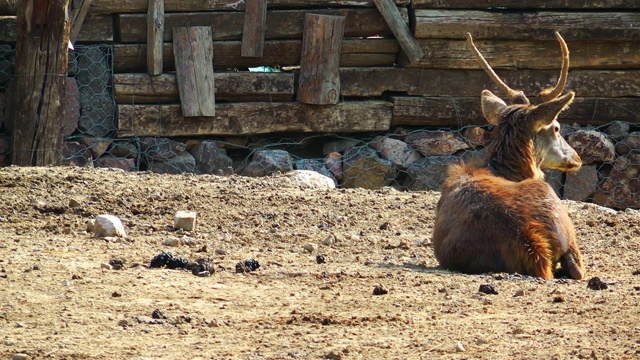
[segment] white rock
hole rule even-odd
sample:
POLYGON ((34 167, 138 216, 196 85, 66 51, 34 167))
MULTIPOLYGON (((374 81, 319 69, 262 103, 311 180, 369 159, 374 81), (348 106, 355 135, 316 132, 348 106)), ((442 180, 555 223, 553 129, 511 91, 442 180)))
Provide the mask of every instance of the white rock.
POLYGON ((100 266, 101 269, 106 270, 112 270, 113 268, 110 264, 106 263, 101 263, 100 266))
POLYGON ((180 241, 178 238, 172 237, 168 237, 163 240, 162 244, 166 246, 170 246, 174 247, 179 245, 180 241))
POLYGON ((196 215, 197 215, 195 211, 177 211, 174 217, 174 228, 183 230, 188 231, 192 231, 195 229, 196 221, 196 215))
POLYGON ((123 225, 119 218, 115 216, 111 215, 100 215, 96 217, 95 222, 93 227, 93 231, 96 237, 110 237, 108 236, 126 237, 126 233, 123 225))
POLYGON ((335 184, 332 179, 315 171, 309 170, 294 170, 284 174, 288 179, 301 186, 310 188, 331 189, 335 188, 335 184))
POLYGON ((459 342, 457 342, 455 348, 456 352, 466 352, 466 350, 463 345, 459 342))
POLYGON ((323 241, 323 244, 326 246, 330 246, 334 244, 335 244, 336 240, 334 235, 332 234, 328 235, 323 241))

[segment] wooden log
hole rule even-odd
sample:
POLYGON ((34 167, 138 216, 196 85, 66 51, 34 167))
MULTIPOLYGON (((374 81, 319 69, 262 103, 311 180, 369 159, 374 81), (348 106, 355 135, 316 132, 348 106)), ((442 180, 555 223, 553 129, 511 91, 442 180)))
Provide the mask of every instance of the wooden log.
MULTIPOLYGON (((165 7, 165 25, 164 42, 171 41, 172 34, 170 30, 174 27, 191 26, 211 26, 215 31, 213 35, 215 41, 226 40, 241 40, 243 30, 244 14, 240 12, 212 12, 190 13, 168 13, 165 7)), ((346 17, 345 28, 345 37, 389 36, 393 34, 377 9, 364 9, 344 8, 342 9, 317 9, 312 12, 316 14, 346 17)), ((272 10, 267 13, 265 39, 301 39, 306 10, 272 10)), ((125 43, 141 43, 146 41, 146 14, 118 14, 116 17, 121 41, 125 43)), ((408 23, 408 11, 405 7, 401 11, 404 20, 408 23)))
MULTIPOLYGON (((500 96, 505 96, 484 71, 480 70, 418 69, 384 68, 340 68, 340 74, 343 96, 366 97, 382 96, 386 92, 404 92, 409 95, 430 96, 479 96, 482 90, 487 89, 500 96)), ((640 92, 640 84, 638 70, 621 71, 577 70, 570 71, 566 87, 566 91, 573 90, 578 96, 589 97, 603 97, 607 98, 637 96, 640 92)), ((541 89, 555 85, 560 72, 553 70, 505 70, 499 69, 495 71, 511 88, 523 90, 527 96, 534 97, 541 89)))
POLYGON ((215 88, 212 61, 213 57, 212 32, 211 27, 195 27, 181 28, 173 28, 174 42, 174 56, 176 60, 176 76, 184 117, 215 116, 215 88))
POLYGON ((147 70, 150 75, 160 75, 163 71, 163 45, 164 23, 164 0, 149 0, 147 19, 147 70))
MULTIPOLYGON (((483 117, 480 104, 480 96, 476 97, 391 97, 394 104, 392 126, 416 126, 449 127, 460 128, 467 125, 488 125, 483 117)), ((571 107, 561 113, 558 120, 562 123, 576 123, 582 126, 592 125, 597 126, 607 124, 615 120, 625 121, 636 123, 640 120, 640 98, 594 98, 576 97, 571 107)))
POLYGON ((411 63, 417 63, 423 58, 425 54, 420 45, 412 35, 408 25, 403 19, 402 16, 397 7, 392 0, 374 0, 375 5, 380 12, 402 48, 406 57, 408 58, 411 63))
POLYGON ((146 106, 118 105, 118 137, 151 136, 169 137, 178 136, 226 135, 247 135, 280 132, 323 132, 327 133, 388 131, 392 115, 392 104, 384 101, 364 101, 362 102, 344 102, 331 107, 303 104, 294 102, 286 103, 226 103, 218 104, 215 118, 183 118, 179 105, 150 105, 146 106))
MULTIPOLYGON (((294 73, 228 72, 224 73, 218 72, 215 75, 216 99, 224 101, 240 101, 244 102, 259 101, 292 101, 294 96, 294 73)), ((113 79, 115 100, 119 104, 155 104, 176 103, 180 101, 177 83, 175 74, 165 74, 152 77, 146 74, 139 73, 137 74, 115 74, 113 79)))
POLYGON ((81 29, 76 38, 76 42, 106 43, 113 42, 114 38, 113 18, 109 15, 92 15, 90 14, 86 16, 81 29))
MULTIPOLYGON (((215 11, 241 11, 245 9, 245 1, 231 0, 165 0, 165 11, 170 12, 192 12, 215 11)), ((280 8, 284 9, 289 8, 306 8, 329 7, 343 7, 374 8, 373 0, 269 0, 269 8, 275 9, 280 8)), ((91 13, 98 14, 127 13, 138 13, 145 12, 147 8, 147 0, 94 0, 94 5, 90 8, 91 13)), ((395 3, 400 6, 405 6, 410 4, 410 0, 396 0, 395 3)))
POLYGON ((65 114, 64 105, 64 91, 68 67, 68 46, 71 23, 68 15, 69 1, 55 1, 23 0, 18 8, 17 23, 17 40, 15 70, 15 76, 12 93, 13 99, 11 119, 12 129, 9 129, 12 135, 11 142, 12 164, 20 166, 33 166, 60 165, 62 161, 60 151, 63 141, 62 126, 65 114))
MULTIPOLYGON (((561 65, 561 53, 557 41, 481 40, 474 42, 485 58, 493 68, 528 69, 559 69, 561 65)), ((570 66, 572 70, 579 69, 636 69, 640 67, 640 51, 637 51, 637 42, 631 41, 572 41, 568 43, 571 61, 570 66)), ((470 51, 467 41, 459 40, 437 39, 420 39, 419 43, 427 54, 418 64, 413 64, 401 54, 399 64, 406 68, 435 68, 480 69, 476 56, 470 51)))
POLYGON ((560 32, 566 41, 581 40, 599 40, 622 41, 640 40, 640 27, 636 26, 640 21, 640 13, 634 12, 505 12, 446 10, 423 10, 415 10, 415 34, 416 38, 466 39, 466 33, 470 32, 475 39, 548 40, 555 40, 555 31, 560 32))
MULTIPOLYGON (((270 40, 265 42, 265 46, 262 58, 248 58, 240 56, 241 43, 237 41, 230 41, 214 42, 214 68, 218 69, 255 67, 260 66, 288 66, 300 64, 301 40, 270 40)), ((340 66, 394 66, 399 48, 397 41, 393 39, 343 39, 340 61, 340 66)), ((119 73, 145 71, 146 62, 146 44, 115 44, 114 49, 114 72, 119 73)), ((165 43, 163 49, 163 59, 165 72, 175 70, 172 46, 170 43, 165 43)))
POLYGON ((297 99, 301 103, 321 105, 337 104, 340 96, 340 87, 339 66, 341 46, 344 30, 345 18, 341 16, 331 16, 312 14, 307 14, 305 18, 304 33, 301 55, 299 89, 297 99))
POLYGON ((246 0, 245 17, 243 27, 241 54, 244 57, 262 57, 263 53, 266 22, 267 0, 246 0))
POLYGON ((70 33, 70 39, 71 43, 75 43, 76 40, 81 29, 90 6, 93 0, 82 0, 77 8, 72 11, 72 25, 70 33))
POLYGON ((501 0, 412 0, 412 7, 416 9, 426 8, 427 9, 502 9, 525 10, 560 9, 592 10, 597 9, 609 10, 616 9, 637 9, 638 4, 636 0, 617 0, 595 1, 573 0, 533 0, 523 1, 501 0))

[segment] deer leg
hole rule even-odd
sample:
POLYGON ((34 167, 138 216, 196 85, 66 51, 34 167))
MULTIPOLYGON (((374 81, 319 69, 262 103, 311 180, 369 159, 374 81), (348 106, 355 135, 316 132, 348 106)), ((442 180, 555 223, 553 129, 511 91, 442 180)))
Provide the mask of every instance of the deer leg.
POLYGON ((584 267, 582 261, 581 255, 575 243, 571 244, 567 252, 563 254, 560 261, 563 271, 572 279, 580 280, 584 278, 585 272, 584 267))

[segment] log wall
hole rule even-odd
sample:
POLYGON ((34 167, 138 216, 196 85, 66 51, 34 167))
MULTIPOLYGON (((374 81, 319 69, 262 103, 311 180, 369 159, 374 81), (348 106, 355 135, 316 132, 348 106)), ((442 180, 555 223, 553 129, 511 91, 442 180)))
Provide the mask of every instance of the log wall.
MULTIPOLYGON (((117 136, 174 136, 241 135, 286 131, 303 132, 355 132, 384 131, 399 126, 459 127, 472 124, 485 124, 480 111, 480 91, 485 88, 500 93, 476 62, 465 41, 466 32, 471 32, 480 51, 509 85, 533 97, 541 89, 555 84, 561 63, 560 50, 553 33, 559 30, 567 42, 571 53, 571 65, 567 89, 577 92, 576 102, 559 120, 584 125, 601 125, 617 120, 640 122, 640 13, 635 0, 610 0, 591 2, 580 0, 535 0, 523 2, 504 0, 395 0, 401 20, 407 24, 425 55, 418 61, 408 59, 373 0, 268 0, 262 57, 241 57, 245 1, 165 0, 162 57, 163 75, 147 76, 147 0, 93 0, 77 40, 79 44, 113 44, 113 85, 117 111, 117 136), (345 17, 344 33, 339 60, 341 91, 339 104, 319 108, 297 103, 299 66, 301 59, 304 17, 308 13, 345 17), (173 27, 211 26, 217 103, 214 117, 187 119, 182 117, 175 73, 175 62, 172 44, 173 27), (269 66, 283 71, 271 73, 248 72, 248 67, 269 66)), ((8 0, 0 0, 0 43, 15 43, 15 9, 8 0)))

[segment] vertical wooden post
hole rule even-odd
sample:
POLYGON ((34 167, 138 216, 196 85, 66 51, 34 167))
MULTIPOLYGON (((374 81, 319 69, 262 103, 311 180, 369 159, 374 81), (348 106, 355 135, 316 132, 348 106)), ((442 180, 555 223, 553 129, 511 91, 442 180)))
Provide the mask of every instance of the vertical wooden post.
POLYGON ((245 14, 241 47, 241 56, 246 57, 262 57, 263 55, 265 30, 266 24, 267 0, 245 0, 245 14))
POLYGON ((174 52, 176 72, 176 78, 181 101, 183 117, 209 116, 215 116, 215 93, 213 63, 213 50, 212 31, 211 27, 174 27, 173 32, 174 52))
POLYGON ((70 0, 19 0, 17 11, 17 42, 15 66, 15 84, 13 96, 12 119, 12 156, 13 164, 21 166, 30 166, 59 165, 62 161, 62 133, 64 116, 63 95, 68 69, 68 47, 70 32, 70 22, 68 14, 70 0))
POLYGON ((339 68, 341 45, 344 33, 345 18, 341 16, 334 16, 311 14, 306 14, 305 19, 300 67, 301 66, 298 96, 298 102, 321 105, 338 103, 341 89, 340 85, 339 68))
POLYGON ((148 6, 147 27, 147 62, 148 74, 152 76, 161 75, 163 71, 163 53, 164 19, 164 0, 149 0, 148 6))

